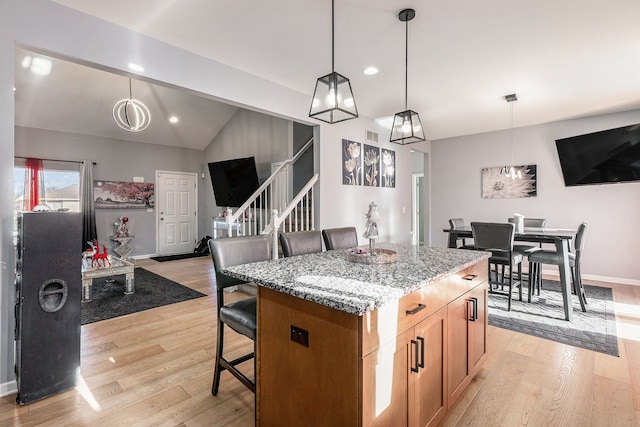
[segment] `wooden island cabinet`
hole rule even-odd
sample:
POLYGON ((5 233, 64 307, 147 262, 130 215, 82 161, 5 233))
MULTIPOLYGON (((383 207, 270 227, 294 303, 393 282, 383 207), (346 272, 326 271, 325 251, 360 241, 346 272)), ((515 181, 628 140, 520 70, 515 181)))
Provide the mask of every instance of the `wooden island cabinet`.
POLYGON ((487 257, 479 257, 458 270, 443 276, 414 291, 359 315, 263 286, 258 286, 258 318, 256 423, 262 426, 435 426, 459 398, 480 367, 486 355, 487 301, 487 257))

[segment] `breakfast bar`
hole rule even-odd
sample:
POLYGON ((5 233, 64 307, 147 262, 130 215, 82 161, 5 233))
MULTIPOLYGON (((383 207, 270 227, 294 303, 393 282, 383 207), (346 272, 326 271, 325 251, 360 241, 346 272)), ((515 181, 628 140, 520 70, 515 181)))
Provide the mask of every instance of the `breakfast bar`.
POLYGON ((375 264, 351 262, 348 250, 337 250, 229 267, 223 273, 258 285, 258 320, 256 367, 256 421, 258 425, 330 425, 353 426, 386 425, 436 425, 461 395, 479 369, 486 355, 487 263, 490 253, 381 243, 378 248, 396 253, 395 262, 375 264))

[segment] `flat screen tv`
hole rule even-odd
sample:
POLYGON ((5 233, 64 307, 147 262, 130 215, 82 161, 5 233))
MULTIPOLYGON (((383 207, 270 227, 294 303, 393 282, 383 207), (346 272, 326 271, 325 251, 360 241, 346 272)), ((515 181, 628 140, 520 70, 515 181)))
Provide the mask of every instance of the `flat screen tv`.
POLYGON ((258 189, 259 184, 254 157, 248 157, 209 163, 208 165, 217 207, 239 207, 258 189))
POLYGON ((566 186, 575 186, 627 182, 640 180, 640 124, 626 126, 582 135, 559 139, 555 141, 564 180, 566 186))

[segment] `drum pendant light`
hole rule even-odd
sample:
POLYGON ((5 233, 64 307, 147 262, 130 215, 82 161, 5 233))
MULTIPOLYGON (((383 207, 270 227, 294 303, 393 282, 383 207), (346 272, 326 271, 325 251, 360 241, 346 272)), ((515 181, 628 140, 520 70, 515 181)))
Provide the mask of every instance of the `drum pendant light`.
POLYGON ((334 0, 332 0, 332 25, 331 29, 332 51, 332 72, 318 79, 315 88, 310 109, 309 116, 331 124, 359 117, 358 116, 357 108, 350 84, 349 79, 340 74, 335 71, 335 63, 334 58, 335 54, 334 39, 334 0))
POLYGON ((405 9, 399 12, 398 18, 401 22, 405 22, 405 111, 400 112, 395 114, 390 138, 390 142, 404 145, 418 142, 425 141, 424 131, 418 113, 407 108, 407 94, 408 90, 407 86, 408 76, 408 22, 415 17, 415 9, 405 9))
POLYGON ((138 132, 142 131, 148 127, 150 123, 150 113, 147 107, 140 101, 132 98, 131 79, 129 77, 129 90, 130 96, 117 102, 113 108, 113 116, 114 120, 119 127, 130 132, 138 132))

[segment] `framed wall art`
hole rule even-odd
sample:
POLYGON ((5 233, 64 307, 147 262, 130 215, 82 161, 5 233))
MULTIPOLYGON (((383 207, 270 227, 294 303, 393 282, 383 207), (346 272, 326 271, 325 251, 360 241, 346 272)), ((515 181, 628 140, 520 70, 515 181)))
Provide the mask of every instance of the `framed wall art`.
POLYGON ((537 196, 537 165, 524 165, 520 166, 482 168, 482 197, 495 199, 500 198, 514 198, 533 197, 537 196))
POLYGON ((395 188, 395 151, 386 149, 382 149, 381 160, 381 186, 387 188, 395 188))
POLYGON ((343 185, 353 185, 357 186, 362 184, 362 160, 361 151, 362 145, 361 143, 343 139, 342 142, 342 181, 343 185))
POLYGON ((119 209, 142 209, 154 207, 154 183, 138 182, 102 181, 94 180, 94 199, 96 208, 119 209))
POLYGON ((363 178, 363 186, 378 187, 380 186, 379 172, 380 164, 380 149, 381 148, 365 144, 364 143, 363 163, 364 161, 363 178))

